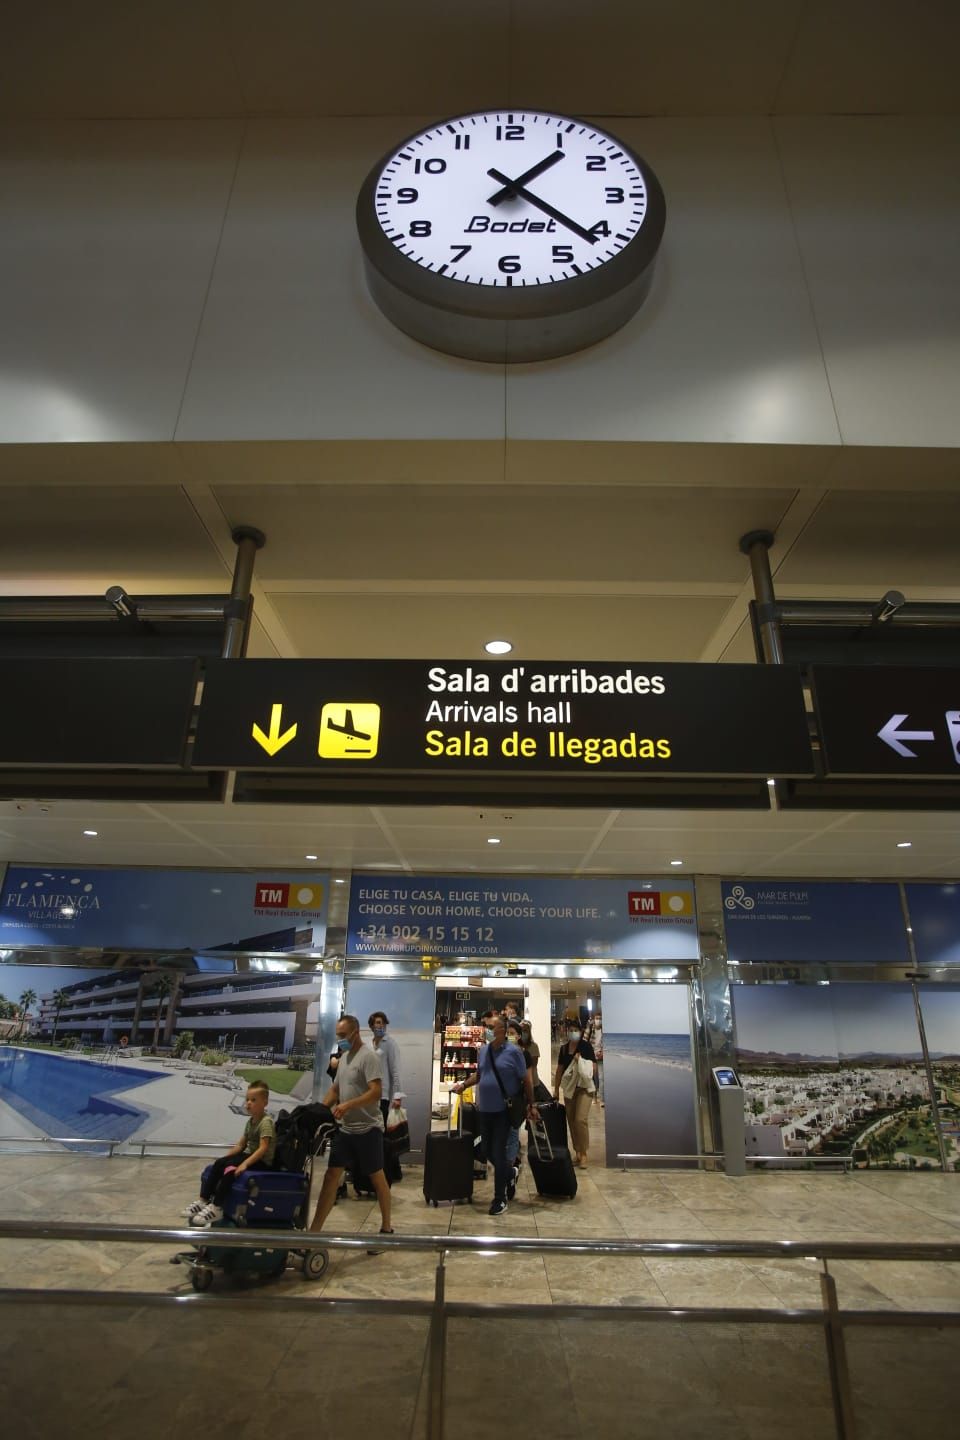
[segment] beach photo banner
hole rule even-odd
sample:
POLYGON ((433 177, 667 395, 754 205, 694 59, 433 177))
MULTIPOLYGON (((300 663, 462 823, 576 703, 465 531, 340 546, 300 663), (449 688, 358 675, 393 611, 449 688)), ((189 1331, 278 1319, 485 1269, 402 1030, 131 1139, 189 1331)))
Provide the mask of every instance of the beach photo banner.
POLYGON ((330 877, 319 872, 261 872, 8 866, 0 896, 0 946, 12 948, 81 947, 99 949, 296 951, 322 954, 325 941, 330 877))
POLYGON ((618 1155, 690 1156, 698 1153, 695 1080, 691 1044, 689 987, 682 984, 632 984, 604 981, 601 986, 602 996, 606 1157, 608 1169, 619 1166, 618 1155))
POLYGON ((580 958, 658 961, 696 960, 699 954, 694 888, 691 880, 679 879, 459 876, 395 876, 359 873, 352 876, 347 943, 347 957, 406 957, 543 959, 580 958))
POLYGON ((723 880, 722 884, 723 912, 728 960, 732 963, 817 963, 829 965, 856 964, 897 964, 909 968, 911 962, 898 885, 893 883, 723 880))
POLYGON ((384 1011, 389 1021, 387 1033, 398 1046, 401 1090, 405 1093, 412 1148, 422 1153, 425 1135, 429 1128, 432 1085, 435 988, 433 981, 416 978, 347 979, 344 1011, 358 1016, 365 1045, 373 1042, 367 1018, 375 1011, 384 1011))

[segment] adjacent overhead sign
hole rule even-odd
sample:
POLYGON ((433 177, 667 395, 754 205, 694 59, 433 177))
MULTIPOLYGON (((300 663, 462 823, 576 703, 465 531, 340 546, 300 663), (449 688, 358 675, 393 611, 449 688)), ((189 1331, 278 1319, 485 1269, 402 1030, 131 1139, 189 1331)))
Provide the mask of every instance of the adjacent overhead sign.
POLYGON ((629 877, 578 879, 542 877, 436 876, 397 877, 380 874, 356 874, 352 879, 346 955, 356 958, 399 957, 550 959, 575 955, 586 959, 695 960, 699 955, 693 882, 686 880, 642 880, 629 877))
POLYGON ((198 768, 411 773, 644 777, 651 776, 810 776, 813 770, 799 671, 786 667, 681 664, 489 662, 287 661, 213 661, 207 667, 193 763, 198 768))
POLYGON ((2 666, 4 703, 0 707, 0 766, 69 766, 150 767, 181 765, 196 691, 198 666, 194 659, 48 659, 3 659, 2 666))
POLYGON ((960 780, 960 669, 929 669, 917 667, 864 667, 814 667, 813 674, 814 693, 826 773, 837 776, 943 777, 960 780))

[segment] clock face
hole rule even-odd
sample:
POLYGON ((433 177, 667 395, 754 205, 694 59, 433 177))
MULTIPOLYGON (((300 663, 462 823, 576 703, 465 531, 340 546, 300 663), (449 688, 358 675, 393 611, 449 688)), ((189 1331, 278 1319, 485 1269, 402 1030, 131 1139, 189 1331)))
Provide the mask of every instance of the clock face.
POLYGON ((387 241, 411 263, 434 275, 469 286, 510 288, 541 287, 576 279, 609 264, 640 234, 648 208, 648 187, 637 159, 616 139, 586 123, 541 111, 483 112, 445 121, 411 138, 381 166, 372 194, 376 220, 387 241))

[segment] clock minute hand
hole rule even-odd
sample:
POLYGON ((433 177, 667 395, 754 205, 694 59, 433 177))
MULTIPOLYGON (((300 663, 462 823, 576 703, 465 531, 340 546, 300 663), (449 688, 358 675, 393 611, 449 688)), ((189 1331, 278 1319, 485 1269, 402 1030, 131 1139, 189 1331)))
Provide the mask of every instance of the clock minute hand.
POLYGON ((515 185, 524 185, 544 172, 565 157, 563 150, 557 149, 550 155, 519 176, 513 186, 505 186, 487 199, 491 205, 499 205, 505 200, 516 197, 515 185))
POLYGON ((595 244, 598 237, 527 189, 518 181, 512 180, 497 169, 489 169, 486 173, 511 191, 554 219, 591 244, 595 244))

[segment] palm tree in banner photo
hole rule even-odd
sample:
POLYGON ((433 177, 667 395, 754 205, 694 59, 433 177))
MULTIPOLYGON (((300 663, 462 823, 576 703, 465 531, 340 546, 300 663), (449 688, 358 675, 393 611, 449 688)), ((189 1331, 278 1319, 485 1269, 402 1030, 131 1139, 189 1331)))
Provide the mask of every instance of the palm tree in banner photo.
POLYGON ((154 1026, 153 1049, 157 1048, 159 1041, 160 1022, 164 1007, 164 1003, 174 989, 175 983, 174 977, 167 973, 161 973, 151 991, 152 995, 156 997, 157 1005, 154 1020, 154 1026))
POLYGON ((52 999, 54 1011, 54 1024, 53 1029, 52 1044, 56 1044, 58 1025, 61 1012, 67 1003, 68 999, 66 992, 62 989, 58 989, 53 992, 52 999))
POLYGON ((29 1007, 37 1000, 37 995, 35 991, 28 988, 21 995, 19 1000, 20 1008, 20 1021, 18 1033, 18 1040, 22 1039, 23 1031, 28 1015, 29 1007))

